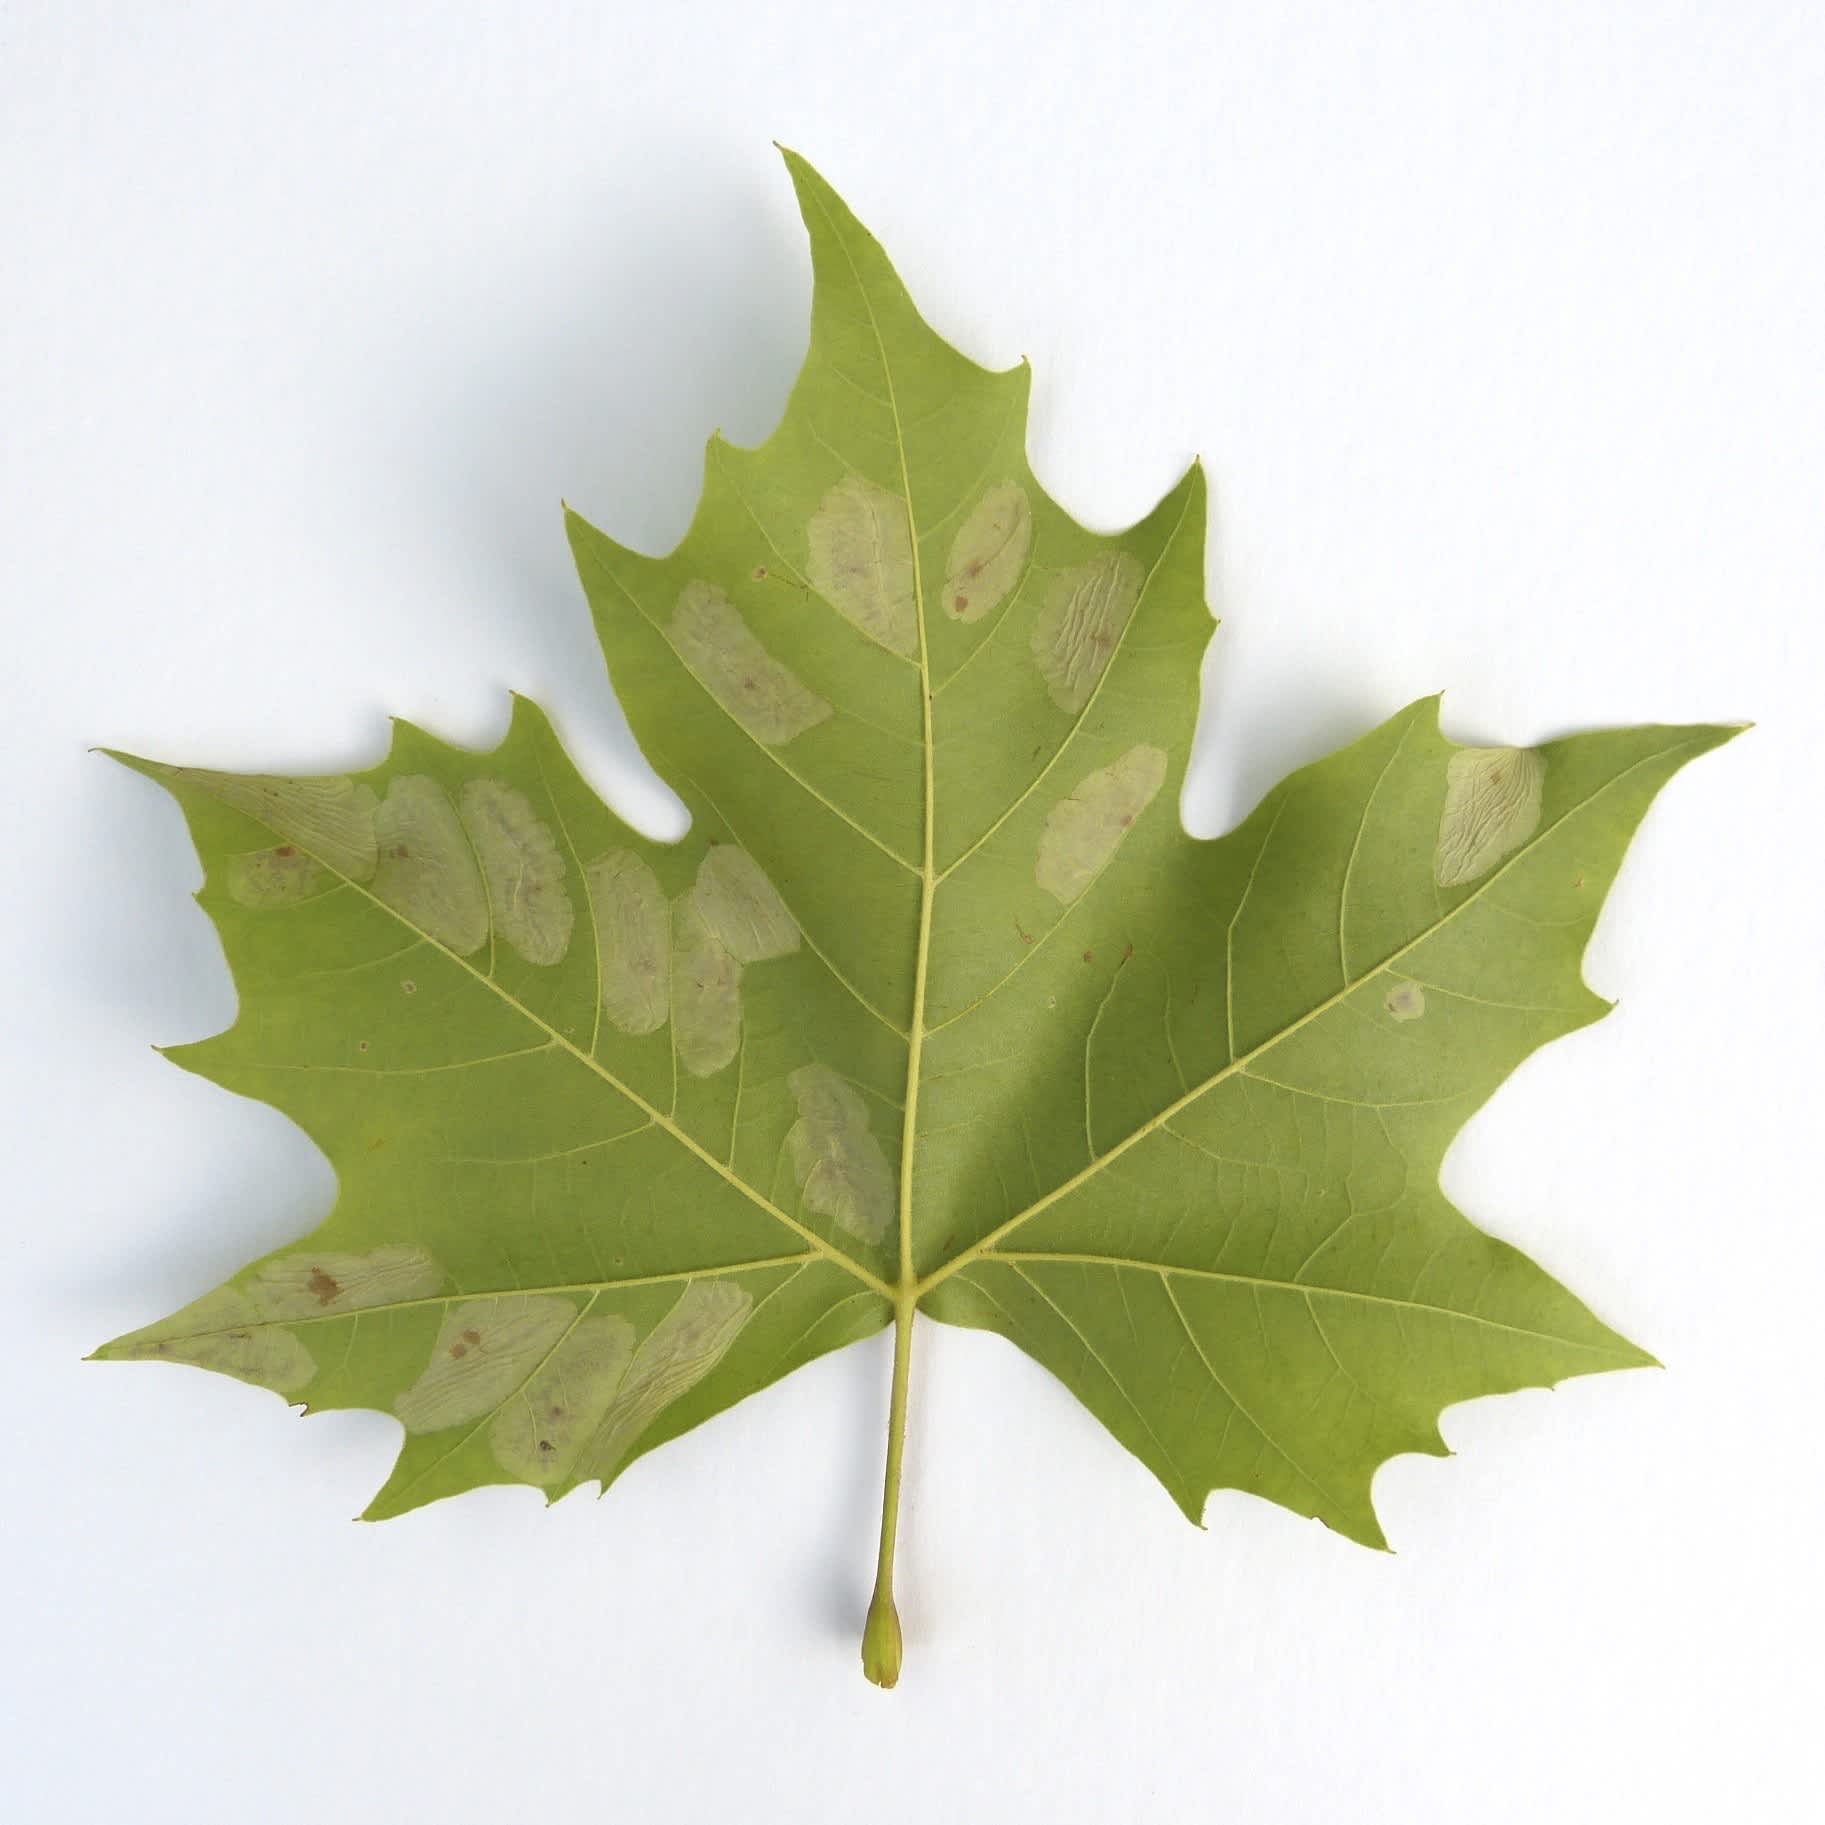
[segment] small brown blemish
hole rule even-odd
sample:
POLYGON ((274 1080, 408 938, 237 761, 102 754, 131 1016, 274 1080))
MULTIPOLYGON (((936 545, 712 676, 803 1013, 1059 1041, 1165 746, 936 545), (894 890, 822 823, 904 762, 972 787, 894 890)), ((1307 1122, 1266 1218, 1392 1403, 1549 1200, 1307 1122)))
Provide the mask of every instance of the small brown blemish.
POLYGON ((969 605, 969 599, 967 595, 959 594, 953 598, 952 609, 954 614, 959 617, 966 615, 969 605))
POLYGON ((370 1042, 364 1039, 358 1042, 358 1050, 362 1053, 366 1053, 370 1048, 370 1042))
POLYGON ((1082 960, 1085 964, 1089 964, 1093 962, 1093 952, 1087 949, 1082 955, 1082 960))
POLYGON ((463 1330, 462 1340, 473 1347, 480 1344, 482 1340, 479 1331, 473 1328, 463 1330))
POLYGON ((1023 944, 1030 946, 1035 942, 1032 934, 1028 933, 1022 925, 1016 914, 1013 920, 1015 930, 1023 944))
POLYGON ((291 858, 297 854, 295 846, 287 844, 278 847, 272 852, 277 856, 283 858, 291 858))
POLYGON ((756 565, 751 573, 753 580, 759 581, 767 579, 769 573, 766 565, 756 565))
POLYGON ((538 1450, 543 1454, 548 1454, 554 1451, 555 1447, 552 1441, 548 1439, 540 1439, 537 1443, 538 1450))
POLYGON ((320 1266, 313 1268, 306 1282, 308 1290, 316 1297, 320 1305, 327 1305, 337 1297, 341 1290, 340 1283, 320 1266))
POLYGON ((448 1354, 454 1359, 459 1359, 466 1355, 467 1347, 463 1342, 459 1341, 449 1346, 448 1354))
POLYGON ((414 980, 407 979, 402 982, 402 991, 408 995, 416 994, 417 986, 414 980))

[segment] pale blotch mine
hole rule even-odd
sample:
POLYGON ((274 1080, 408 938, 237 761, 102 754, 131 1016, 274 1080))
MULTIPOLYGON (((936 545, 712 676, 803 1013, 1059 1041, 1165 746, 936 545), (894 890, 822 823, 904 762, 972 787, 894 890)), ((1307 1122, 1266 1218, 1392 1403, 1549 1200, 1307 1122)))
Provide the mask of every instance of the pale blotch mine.
POLYGON ((834 714, 830 705, 810 691, 760 644, 724 592, 705 581, 687 582, 679 597, 669 628, 671 642, 687 667, 726 710, 757 740, 768 745, 783 745, 834 714))
POLYGON ((1140 562, 1127 552, 1108 552, 1060 574, 1048 589, 1031 637, 1031 651, 1056 706, 1073 714, 1084 709, 1104 674, 1138 600, 1144 578, 1140 562))
POLYGON ((732 1281, 693 1281, 639 1347, 597 1431, 580 1456, 575 1470, 578 1477, 609 1480, 656 1416, 710 1373, 736 1339, 754 1306, 751 1295, 732 1281))
POLYGON ((694 887, 673 904, 671 991, 676 1050, 680 1063, 692 1076, 707 1077, 725 1068, 737 1055, 741 1035, 740 979, 742 966, 718 939, 698 906, 698 889, 694 887))
POLYGON ((1112 859, 1132 825, 1156 795, 1165 777, 1168 756, 1158 747, 1142 743, 1130 749, 1108 767, 1091 772, 1048 815, 1040 835, 1035 871, 1037 885, 1065 905, 1073 903, 1112 859))
POLYGON ((490 1428, 490 1443, 497 1463, 509 1473, 540 1486, 556 1485, 569 1477, 580 1451, 599 1427, 623 1382, 634 1351, 635 1331, 629 1320, 615 1314, 583 1317, 518 1392, 502 1404, 490 1428))
POLYGON ((947 564, 942 600, 945 612, 952 619, 966 623, 979 621, 999 605, 1021 576, 1031 544, 1032 520, 1029 499, 1020 484, 1009 481, 992 487, 962 525, 953 541, 947 564))
POLYGON ((486 941, 488 934, 488 898, 479 868, 454 806, 441 786, 428 776, 410 775, 394 778, 374 818, 378 849, 374 894, 418 929, 460 955, 471 954, 486 941))
POLYGON ((240 905, 262 910, 296 905, 315 896, 334 880, 329 871, 300 848, 289 844, 270 849, 230 856, 226 864, 225 877, 229 895, 240 905))
POLYGON ((175 1361, 218 1372, 288 1396, 308 1383, 316 1373, 316 1362, 304 1344, 289 1330, 264 1322, 252 1299, 241 1289, 230 1286, 217 1289, 168 1318, 119 1340, 104 1352, 110 1359, 175 1361))
POLYGON ((1454 753, 1448 765, 1446 793, 1434 862, 1435 878, 1440 886, 1459 886, 1475 880, 1522 845, 1537 829, 1541 816, 1546 760, 1535 750, 1508 748, 1463 748, 1454 753))
POLYGON ((800 949, 801 931, 771 883, 746 851, 734 845, 711 845, 699 867, 693 896, 697 911, 716 940, 742 965, 790 955, 800 949))
POLYGON ((413 1384, 396 1398, 392 1408, 411 1434, 433 1432, 481 1418, 491 1412, 528 1381, 577 1318, 576 1307, 569 1301, 549 1294, 484 1298, 456 1306, 443 1320, 428 1365, 413 1384))
POLYGON ((574 923, 574 909, 565 887, 566 864, 548 823, 538 817, 524 794, 501 782, 483 779, 466 782, 461 792, 460 814, 481 868, 496 930, 526 962, 538 965, 556 965, 568 951, 574 923))
POLYGON ((1391 1018, 1400 1024, 1423 1017, 1426 1010, 1426 999, 1423 988, 1416 982, 1404 981, 1389 990, 1385 997, 1384 1005, 1391 1018))
POLYGON ((588 864, 585 875, 594 918, 600 967, 602 1007, 611 1023, 622 1033, 639 1037, 665 1026, 669 1013, 671 964, 671 912, 653 869, 631 851, 618 849, 588 864))
POLYGON ((918 639, 912 543, 905 501, 859 475, 849 475, 826 493, 808 525, 809 557, 808 574, 814 588, 852 624, 891 651, 911 658, 917 651, 918 639))
POLYGON ((865 1240, 878 1243, 889 1228, 895 1205, 895 1184, 884 1154, 870 1127, 866 1105, 853 1086, 822 1065, 808 1065, 792 1072, 787 1080, 800 1114, 786 1139, 806 1209, 832 1218, 841 1228, 865 1240))
POLYGON ((306 779, 228 774, 194 769, 171 769, 171 777, 192 784, 225 805, 265 825, 290 844, 305 850, 332 871, 359 882, 372 878, 376 867, 375 796, 370 787, 343 777, 306 779))
POLYGON ((443 1286, 444 1274, 423 1247, 395 1243, 364 1253, 303 1251, 269 1260, 257 1269, 249 1291, 262 1317, 281 1320, 325 1316, 434 1297, 443 1286))

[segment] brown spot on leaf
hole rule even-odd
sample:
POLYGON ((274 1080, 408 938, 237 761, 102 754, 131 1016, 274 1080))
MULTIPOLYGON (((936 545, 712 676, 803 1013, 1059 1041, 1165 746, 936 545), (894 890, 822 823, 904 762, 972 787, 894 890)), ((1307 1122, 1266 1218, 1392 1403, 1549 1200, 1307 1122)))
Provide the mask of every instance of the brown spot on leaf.
POLYGON ((308 1289, 317 1299, 320 1305, 327 1305, 337 1297, 341 1290, 339 1282, 321 1267, 313 1267, 306 1282, 308 1289))

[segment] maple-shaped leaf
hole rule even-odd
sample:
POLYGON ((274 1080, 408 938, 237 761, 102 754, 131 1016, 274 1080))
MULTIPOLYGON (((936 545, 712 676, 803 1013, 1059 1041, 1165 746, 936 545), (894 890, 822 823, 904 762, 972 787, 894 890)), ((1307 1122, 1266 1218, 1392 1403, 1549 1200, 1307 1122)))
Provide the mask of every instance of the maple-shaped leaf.
POLYGON ((1733 730, 1648 727, 1577 736, 1528 750, 1453 745, 1428 699, 1277 787, 1232 835, 1193 841, 1177 817, 1211 620, 1203 598, 1204 480, 1195 466, 1145 521, 1113 537, 1088 533, 1044 493, 1024 459, 1029 371, 983 371, 926 327, 878 245, 805 163, 788 153, 815 260, 811 348, 778 430, 757 450, 711 440, 700 509, 675 552, 643 557, 571 516, 569 531, 616 689, 642 745, 692 815, 683 841, 651 842, 613 815, 577 774, 541 713, 523 700, 499 749, 467 753, 402 724, 384 761, 352 777, 292 779, 131 762, 174 792, 188 817, 243 1008, 228 1032, 171 1054, 193 1071, 290 1114, 335 1163, 340 1194, 320 1229, 99 1354, 211 1367, 317 1408, 374 1407, 400 1419, 405 1443, 372 1518, 488 1483, 606 1487, 638 1457, 824 1352, 896 1326, 879 1584, 863 1642, 870 1677, 891 1684, 900 1662, 892 1566, 914 1313, 997 1331, 1056 1373, 1197 1519, 1212 1488, 1246 1489, 1379 1545, 1370 1481, 1392 1454, 1443 1451, 1436 1418, 1453 1401, 1651 1361, 1514 1249, 1474 1228, 1439 1192, 1438 1165, 1455 1132, 1527 1053, 1607 1011, 1581 979, 1581 953, 1634 827, 1671 773, 1733 730))

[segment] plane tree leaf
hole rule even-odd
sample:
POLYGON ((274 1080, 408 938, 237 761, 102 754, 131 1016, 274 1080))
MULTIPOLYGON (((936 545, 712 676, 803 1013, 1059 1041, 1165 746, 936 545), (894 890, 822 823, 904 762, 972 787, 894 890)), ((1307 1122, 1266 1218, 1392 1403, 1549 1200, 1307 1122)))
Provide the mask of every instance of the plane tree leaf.
POLYGON ((811 348, 778 430, 754 450, 711 439, 699 511, 673 553, 641 556, 571 515, 569 533, 615 686, 639 740, 692 815, 682 841, 651 842, 600 802, 529 701, 494 752, 464 752, 402 723, 377 766, 329 779, 221 773, 131 759, 183 805, 243 1006, 228 1031, 170 1056, 293 1117, 335 1163, 339 1197, 318 1230, 97 1354, 214 1368, 315 1408, 373 1407, 399 1418, 404 1444, 370 1518, 489 1483, 606 1487, 640 1456, 826 1351, 895 1328, 879 1584, 863 1638, 866 1671, 889 1685, 900 1668, 892 1570, 914 1315, 996 1331, 1051 1369, 1197 1520, 1211 1489, 1245 1489, 1378 1546, 1372 1475, 1393 1454, 1442 1451, 1436 1419, 1451 1402, 1651 1361, 1518 1251, 1472 1226, 1439 1191, 1440 1158, 1463 1123, 1530 1051, 1607 1011, 1582 980, 1581 953, 1633 830, 1668 777, 1731 728, 1627 728, 1518 749, 1453 744, 1428 698, 1278 786, 1232 834, 1193 841, 1177 817, 1211 623, 1202 592, 1205 484, 1196 466, 1139 525, 1093 535, 1049 499, 1024 458, 1029 370, 984 371, 927 328, 878 245, 815 172, 788 153, 815 260, 811 348))

